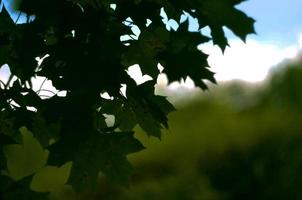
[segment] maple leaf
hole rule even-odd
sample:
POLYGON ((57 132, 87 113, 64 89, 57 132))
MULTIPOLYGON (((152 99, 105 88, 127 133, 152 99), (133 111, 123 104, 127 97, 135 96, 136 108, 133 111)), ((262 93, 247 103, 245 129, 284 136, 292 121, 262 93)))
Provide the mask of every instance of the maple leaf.
POLYGON ((72 164, 73 163, 69 162, 60 167, 50 166, 46 166, 37 172, 33 177, 32 181, 30 185, 31 190, 38 192, 52 192, 57 190, 62 187, 67 183, 70 173, 72 166, 72 164))
POLYGON ((196 10, 197 16, 204 20, 203 24, 208 24, 211 29, 211 32, 213 39, 214 44, 216 44, 224 51, 225 47, 228 45, 226 37, 225 37, 223 28, 224 26, 230 29, 233 33, 239 37, 244 41, 245 41, 247 35, 255 32, 254 28, 254 24, 255 20, 249 17, 244 13, 236 8, 234 7, 245 0, 206 0, 200 2, 201 6, 196 10))
POLYGON ((166 73, 170 82, 178 81, 182 78, 186 78, 188 75, 193 80, 196 85, 203 89, 207 89, 206 85, 203 81, 203 79, 207 79, 216 84, 214 77, 214 73, 210 71, 207 61, 208 56, 200 51, 196 48, 192 49, 185 48, 176 53, 169 51, 162 52, 159 56, 162 60, 162 64, 164 67, 163 73, 164 71, 166 73), (186 59, 178 57, 177 54, 183 54, 186 59))
POLYGON ((7 175, 16 181, 20 180, 26 177, 35 173, 44 167, 47 161, 49 153, 47 150, 44 150, 38 140, 33 137, 32 133, 28 131, 24 126, 20 130, 23 140, 22 144, 17 144, 5 145, 3 148, 5 156, 7 160, 7 171, 2 173, 7 175))
POLYGON ((132 168, 126 157, 127 154, 136 152, 144 149, 141 143, 133 137, 134 132, 123 132, 101 133, 97 132, 81 140, 77 140, 77 145, 74 145, 75 141, 67 143, 60 141, 51 146, 50 151, 50 163, 57 165, 63 162, 64 163, 66 159, 70 159, 73 163, 73 165, 70 176, 69 182, 77 191, 81 191, 86 188, 95 188, 100 171, 113 182, 126 184, 128 180, 132 168), (70 148, 66 149, 67 145, 70 148))

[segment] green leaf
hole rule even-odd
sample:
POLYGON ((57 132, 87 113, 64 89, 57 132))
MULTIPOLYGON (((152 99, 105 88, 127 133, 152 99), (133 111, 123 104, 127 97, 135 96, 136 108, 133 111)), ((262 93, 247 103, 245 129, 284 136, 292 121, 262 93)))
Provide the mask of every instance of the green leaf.
MULTIPOLYGON (((149 106, 148 103, 145 99, 140 99, 132 98, 128 97, 131 106, 135 114, 136 119, 140 127, 150 136, 154 136, 158 138, 162 137, 161 136, 161 129, 163 128, 160 121, 155 118, 154 113, 150 108, 150 104, 149 106)), ((166 121, 162 122, 165 123, 165 122, 166 121)))
POLYGON ((167 51, 163 52, 159 55, 159 58, 162 59, 162 64, 164 68, 163 72, 166 73, 170 82, 178 81, 182 78, 186 78, 188 75, 192 79, 197 86, 203 89, 207 89, 206 85, 203 81, 204 78, 216 84, 213 71, 212 73, 208 68, 207 55, 195 48, 194 49, 184 48, 180 52, 176 53, 171 51, 167 51), (186 59, 176 56, 179 54, 183 55, 186 59))
MULTIPOLYGON (((9 14, 5 6, 4 7, 3 5, 2 10, 0 13, 0 36, 5 33, 8 33, 12 31, 16 28, 15 24, 9 14)), ((1 45, 1 41, 0 43, 1 45)))
POLYGON ((2 180, 8 179, 8 178, 0 176, 0 186, 1 186, 0 190, 0 194, 1 200, 44 200, 48 199, 48 193, 38 193, 33 191, 29 189, 29 184, 31 181, 32 177, 30 176, 23 179, 17 182, 13 180, 6 180, 7 184, 6 185, 2 185, 2 180))
POLYGON ((52 163, 62 162, 56 158, 65 159, 70 159, 73 163, 69 181, 76 191, 82 191, 86 189, 96 189, 96 185, 99 173, 102 172, 110 181, 121 184, 127 184, 132 168, 126 157, 130 153, 137 152, 145 148, 138 140, 134 138, 134 132, 124 132, 102 133, 96 132, 92 134, 87 134, 86 139, 77 140, 75 137, 72 142, 59 141, 51 146, 51 150, 50 159, 52 163), (78 142, 78 146, 74 144, 78 142))
POLYGON ((125 131, 130 131, 134 128, 137 123, 136 117, 134 112, 133 111, 126 98, 122 97, 120 97, 113 100, 102 100, 101 107, 103 108, 99 111, 101 112, 114 115, 115 117, 115 125, 117 125, 120 130, 125 131))
POLYGON ((26 177, 35 173, 44 167, 47 161, 49 153, 47 150, 44 150, 38 140, 33 137, 33 134, 24 127, 23 126, 20 130, 23 140, 22 144, 18 144, 6 145, 3 148, 4 153, 7 160, 7 171, 3 172, 14 180, 18 181, 26 177))
POLYGON ((64 165, 60 167, 50 166, 46 166, 37 172, 33 177, 30 187, 33 191, 40 192, 51 192, 57 190, 62 187, 67 183, 70 173, 72 166, 72 162, 69 162, 64 165))
POLYGON ((197 47, 199 44, 207 42, 211 39, 201 34, 202 33, 198 31, 194 32, 188 32, 188 21, 187 21, 183 23, 182 23, 177 31, 173 31, 169 34, 171 34, 171 41, 168 45, 166 51, 172 51, 170 52, 180 53, 181 50, 185 48, 193 49, 197 47))
POLYGON ((165 48, 166 44, 170 39, 170 34, 166 29, 162 27, 158 27, 154 28, 152 24, 150 27, 143 29, 141 33, 138 41, 132 43, 128 51, 124 54, 122 58, 123 58, 122 63, 126 66, 130 66, 135 64, 139 64, 143 74, 148 74, 154 79, 156 79, 159 73, 157 66, 158 62, 155 56, 161 49, 165 48))
POLYGON ((115 115, 115 121, 116 125, 120 130, 127 131, 132 130, 137 123, 149 136, 161 137, 161 130, 163 127, 168 128, 168 120, 166 116, 169 113, 175 110, 174 106, 164 96, 154 95, 154 81, 148 81, 138 86, 138 88, 133 81, 128 83, 126 94, 127 97, 119 97, 118 99, 110 100, 103 100, 100 111, 105 113, 115 115))
POLYGON ((77 199, 76 196, 75 192, 72 187, 73 186, 68 185, 64 185, 64 186, 57 188, 50 193, 49 199, 52 200, 73 200, 77 199))
POLYGON ((214 44, 218 44, 223 51, 227 45, 227 40, 224 35, 223 28, 225 26, 230 29, 233 33, 239 37, 244 41, 245 41, 247 34, 255 33, 254 26, 255 20, 249 17, 244 13, 236 8, 234 6, 240 3, 244 0, 204 0, 200 2, 202 6, 197 10, 198 16, 206 22, 202 22, 210 26, 214 44))
POLYGON ((81 145, 80 150, 77 155, 74 161, 74 169, 72 173, 71 182, 77 188, 82 188, 88 185, 92 185, 96 183, 98 175, 100 171, 111 181, 118 183, 126 184, 128 181, 130 173, 132 168, 126 157, 127 154, 137 152, 144 148, 140 142, 133 137, 133 133, 121 132, 119 133, 111 133, 104 135, 96 135, 92 137, 87 141, 81 145))
POLYGON ((161 129, 164 127, 168 128, 167 120, 168 120, 166 115, 170 112, 175 110, 172 104, 170 104, 164 96, 154 95, 154 86, 155 82, 151 80, 146 82, 142 84, 137 87, 129 83, 128 86, 126 95, 129 103, 129 106, 133 112, 137 122, 142 129, 150 136, 154 136, 160 138, 161 136, 161 129))
POLYGON ((226 47, 229 45, 223 29, 221 26, 214 25, 210 25, 211 33, 213 41, 214 44, 219 46, 224 53, 226 47))
POLYGON ((35 134, 35 136, 39 141, 43 147, 50 146, 52 141, 56 141, 58 140, 60 131, 61 125, 60 121, 52 123, 47 123, 44 117, 39 113, 37 113, 34 118, 33 121, 33 131, 35 134))
POLYGON ((4 5, 2 8, 2 10, 0 13, 0 67, 4 64, 8 63, 13 53, 12 49, 13 49, 12 45, 10 44, 12 43, 11 38, 17 29, 16 25, 14 23, 4 5))
POLYGON ((143 74, 147 74, 152 77, 155 78, 158 76, 159 72, 158 68, 157 67, 158 62, 154 59, 154 55, 150 54, 146 54, 140 50, 144 48, 144 46, 140 46, 139 44, 135 44, 131 46, 128 52, 123 55, 123 59, 122 64, 127 67, 137 64, 139 64, 143 74))
POLYGON ((175 7, 170 2, 166 1, 160 1, 160 2, 164 8, 164 10, 167 15, 169 19, 171 18, 176 20, 177 21, 180 19, 182 14, 183 14, 183 10, 175 7))

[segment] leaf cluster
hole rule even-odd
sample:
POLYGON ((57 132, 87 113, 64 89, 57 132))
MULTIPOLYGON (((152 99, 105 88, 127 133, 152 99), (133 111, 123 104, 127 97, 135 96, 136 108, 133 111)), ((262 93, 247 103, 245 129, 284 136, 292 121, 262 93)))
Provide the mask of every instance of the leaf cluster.
MULTIPOLYGON (((125 155, 143 150, 143 146, 134 136, 133 129, 137 124, 150 136, 160 137, 162 128, 168 128, 167 114, 176 109, 164 97, 154 94, 154 86, 160 72, 157 66, 161 65, 170 82, 190 77, 199 88, 208 89, 205 80, 215 83, 214 73, 210 71, 206 54, 197 49, 197 45, 211 41, 223 50, 227 45, 227 39, 222 28, 227 27, 243 40, 253 31, 254 20, 238 10, 235 6, 244 0, 194 0, 178 1, 156 0, 20 0, 14 2, 16 11, 19 15, 16 21, 12 20, 11 12, 5 2, 0 13, 0 67, 9 66, 10 76, 7 81, 0 80, 0 169, 9 173, 1 173, 0 196, 5 199, 42 199, 37 192, 50 192, 35 177, 64 184, 68 183, 78 192, 96 184, 98 175, 102 172, 111 182, 126 183, 132 168, 125 155), (25 152, 21 149, 27 147, 26 136, 19 131, 19 127, 26 127, 33 132, 33 140, 47 158, 43 162, 32 153, 25 152), (9 172, 19 164, 11 161, 26 155, 32 163, 39 162, 51 167, 27 170, 26 167, 19 172, 9 172), (143 74, 149 75, 153 79, 138 85, 127 73, 128 66, 138 64, 143 74), (63 173, 64 180, 50 179, 45 174, 54 172, 63 173), (197 19, 198 23, 197 31, 190 31, 189 18, 197 19), (166 27, 170 20, 177 21, 178 28, 168 30, 166 27), (33 80, 44 76, 44 80, 37 90, 33 80), (46 81, 51 81, 56 91, 43 87, 46 81), (203 35, 201 29, 209 27, 212 33, 208 36, 203 35), (114 116, 114 125, 108 125, 106 117, 114 116), (166 24, 162 15, 163 11, 168 16, 166 24), (16 185, 19 192, 10 193, 16 185), (126 92, 122 92, 121 86, 126 86, 126 92), (23 191, 34 197, 27 198, 23 191), (111 98, 102 97, 106 92, 111 98), (60 96, 60 92, 66 93, 60 96)), ((51 198, 59 198, 52 194, 51 198)))

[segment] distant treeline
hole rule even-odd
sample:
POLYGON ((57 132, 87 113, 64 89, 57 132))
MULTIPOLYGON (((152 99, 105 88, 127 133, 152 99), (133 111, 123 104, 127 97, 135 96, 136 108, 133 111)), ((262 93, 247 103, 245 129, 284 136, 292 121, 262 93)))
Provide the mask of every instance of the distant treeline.
POLYGON ((138 128, 137 136, 148 148, 140 153, 134 154, 129 157, 136 167, 130 186, 126 188, 111 185, 104 179, 100 179, 100 189, 95 199, 152 200, 156 199, 175 200, 255 200, 266 200, 285 199, 298 200, 302 199, 302 128, 301 124, 302 118, 302 59, 297 59, 293 61, 289 61, 274 69, 266 81, 260 84, 252 84, 239 81, 233 81, 213 88, 208 92, 195 95, 188 104, 179 105, 179 110, 169 115, 170 125, 170 130, 165 133, 161 141, 154 138, 149 138, 138 128))

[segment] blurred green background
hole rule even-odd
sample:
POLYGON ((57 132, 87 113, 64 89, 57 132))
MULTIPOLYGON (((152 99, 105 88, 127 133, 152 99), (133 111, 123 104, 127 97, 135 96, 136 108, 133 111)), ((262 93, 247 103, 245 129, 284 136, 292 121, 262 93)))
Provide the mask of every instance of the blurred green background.
POLYGON ((294 59, 286 62, 275 68, 264 82, 256 84, 234 81, 222 83, 218 86, 213 86, 208 92, 184 91, 186 97, 182 98, 171 97, 179 110, 169 115, 170 129, 164 133, 161 141, 154 138, 148 138, 138 127, 136 136, 142 141, 147 148, 143 151, 129 156, 130 161, 134 164, 134 171, 130 185, 126 188, 114 185, 104 179, 100 179, 100 184, 96 199, 147 200, 161 199, 170 200, 201 200, 278 199, 302 199, 302 76, 302 59, 294 59))

